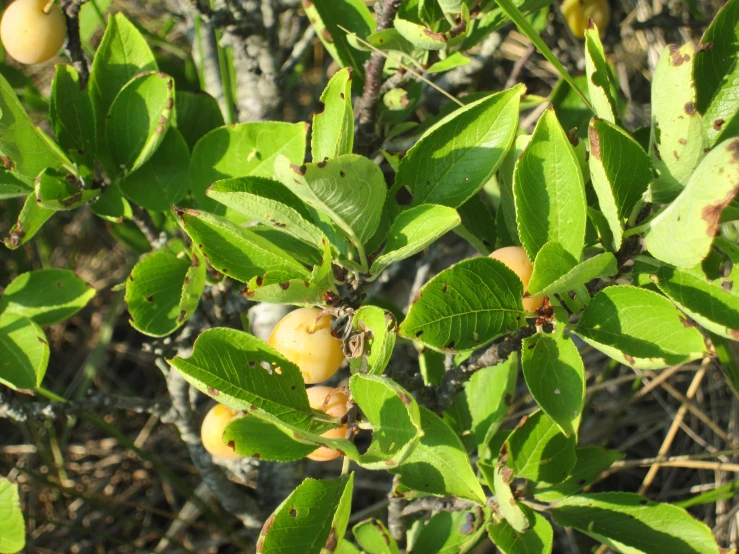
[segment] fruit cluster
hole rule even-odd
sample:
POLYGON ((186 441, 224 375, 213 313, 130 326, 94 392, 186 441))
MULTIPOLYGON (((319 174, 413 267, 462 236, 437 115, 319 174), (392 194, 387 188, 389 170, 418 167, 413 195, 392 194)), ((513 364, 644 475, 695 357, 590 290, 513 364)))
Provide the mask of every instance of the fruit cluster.
MULTIPOLYGON (((332 318, 316 308, 299 308, 289 313, 276 324, 267 343, 298 367, 306 384, 312 385, 327 381, 338 371, 344 360, 342 342, 332 334, 332 318)), ((201 432, 204 447, 213 455, 229 459, 239 458, 232 448, 224 444, 222 438, 225 428, 239 413, 219 404, 210 410, 203 421, 201 432)), ((528 312, 534 312, 544 304, 545 296, 529 297, 527 287, 532 274, 533 267, 522 247, 513 246, 499 249, 492 253, 489 257, 499 260, 515 273, 523 283, 523 308, 528 312)), ((310 407, 338 419, 343 417, 348 411, 350 399, 345 391, 346 387, 313 386, 306 389, 310 407)), ((329 461, 341 456, 338 451, 325 447, 319 447, 306 457, 315 461, 329 461)), ((347 432, 347 424, 323 433, 324 438, 344 438, 347 432)))
MULTIPOLYGON (((269 337, 268 344, 297 366, 306 384, 310 385, 326 381, 337 372, 344 360, 341 341, 333 336, 331 330, 332 317, 321 314, 320 310, 313 308, 300 308, 291 312, 278 322, 269 337)), ((204 448, 213 455, 229 459, 239 459, 233 449, 224 444, 222 438, 225 428, 238 413, 225 406, 218 404, 210 410, 203 421, 201 432, 204 448)), ((343 390, 326 386, 314 386, 306 389, 310 407, 336 418, 342 418, 348 411, 349 398, 343 390)), ((306 457, 315 461, 330 461, 340 456, 339 452, 326 447, 320 447, 306 457)), ((321 436, 327 438, 344 438, 348 427, 344 425, 328 431, 321 436)))

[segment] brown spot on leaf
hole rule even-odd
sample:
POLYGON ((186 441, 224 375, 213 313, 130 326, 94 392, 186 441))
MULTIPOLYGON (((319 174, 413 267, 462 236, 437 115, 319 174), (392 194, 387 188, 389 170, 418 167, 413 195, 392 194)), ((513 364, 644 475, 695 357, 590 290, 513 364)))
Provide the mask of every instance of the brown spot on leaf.
POLYGON ((301 176, 305 175, 307 171, 307 166, 303 164, 299 166, 295 164, 291 164, 290 167, 293 171, 301 176))
POLYGON ((433 40, 439 41, 442 42, 446 42, 446 39, 443 33, 434 32, 427 28, 423 28, 423 33, 433 40))
POLYGON ((287 281, 280 283, 280 285, 279 285, 282 290, 287 290, 290 286, 290 282, 288 281, 287 281))
POLYGON ((219 396, 220 394, 221 393, 217 390, 211 387, 207 387, 207 391, 209 395, 214 396, 219 396))
POLYGON ((398 391, 397 393, 403 403, 403 404, 407 405, 411 403, 411 400, 409 396, 403 392, 402 391, 398 391))
POLYGON ((678 140, 678 143, 684 146, 684 145, 688 144, 687 143, 686 139, 682 138, 678 140))
POLYGON ((737 139, 732 142, 727 148, 728 151, 733 152, 732 161, 735 162, 739 162, 739 139, 737 139))
POLYGON ((513 471, 510 467, 506 466, 503 466, 500 471, 502 479, 505 484, 510 484, 513 475, 513 471))
POLYGON ((671 64, 676 67, 681 65, 686 62, 690 61, 690 56, 687 54, 681 55, 677 46, 673 45, 670 45, 671 64))
POLYGON ((633 365, 635 364, 635 360, 631 355, 625 354, 624 353, 624 357, 627 362, 631 365, 633 365))
POLYGON ((588 134, 591 147, 591 153, 595 159, 600 160, 601 158, 601 148, 600 139, 598 134, 595 128, 591 125, 588 129, 588 134))
POLYGON ((317 167, 321 169, 325 167, 327 165, 328 157, 326 157, 321 161, 317 162, 317 167))
POLYGON ((709 41, 707 42, 699 45, 697 52, 704 52, 710 50, 713 46, 713 41, 709 41))
POLYGON ((177 319, 178 323, 181 323, 185 318, 187 314, 186 310, 181 310, 179 314, 177 319))
POLYGON ((719 118, 713 121, 713 126, 714 130, 718 132, 719 131, 721 130, 725 122, 724 118, 719 118))
POLYGON ((714 237, 717 233, 721 214, 723 210, 733 199, 739 191, 739 185, 731 190, 724 198, 715 204, 704 207, 701 212, 701 217, 707 223, 706 232, 709 237, 714 237))
POLYGON ((693 116, 696 112, 695 104, 693 102, 689 102, 685 104, 684 109, 685 113, 690 116, 693 116))
POLYGON ((338 541, 337 537, 336 528, 332 527, 328 538, 324 548, 330 552, 334 552, 338 545, 338 541))
POLYGON ((235 442, 232 440, 228 442, 227 445, 231 450, 235 451, 235 442))

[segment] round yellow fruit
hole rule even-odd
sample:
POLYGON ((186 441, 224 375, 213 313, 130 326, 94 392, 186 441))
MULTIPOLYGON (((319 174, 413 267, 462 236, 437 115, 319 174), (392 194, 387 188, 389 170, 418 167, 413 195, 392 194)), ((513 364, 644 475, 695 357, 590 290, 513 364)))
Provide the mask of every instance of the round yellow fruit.
POLYGON ((610 19, 610 7, 607 0, 564 0, 561 8, 564 16, 573 34, 579 38, 584 38, 589 18, 592 18, 600 33, 602 34, 608 26, 610 19))
POLYGON ((524 310, 531 312, 535 311, 543 305, 545 296, 527 297, 527 289, 533 270, 533 266, 529 260, 524 249, 519 246, 509 246, 497 250, 491 253, 489 257, 500 261, 503 263, 517 275, 522 282, 524 291, 523 304, 524 310))
MULTIPOLYGON (((311 408, 322 411, 333 417, 340 418, 346 414, 349 398, 345 393, 337 389, 325 386, 310 387, 306 390, 311 408)), ((325 447, 320 447, 306 457, 314 461, 329 461, 335 459, 341 455, 338 451, 325 447)), ((327 438, 343 438, 346 436, 347 424, 341 427, 330 430, 320 436, 327 438)))
POLYGON ((0 38, 8 54, 17 61, 24 64, 36 64, 44 62, 52 58, 63 46, 66 36, 66 25, 64 17, 58 5, 54 2, 46 14, 43 9, 48 5, 48 0, 15 0, 5 11, 0 22, 0 38))
POLYGON ((238 460, 242 458, 235 450, 227 445, 223 441, 223 435, 226 427, 237 414, 237 412, 221 404, 215 404, 209 411, 203 420, 201 428, 201 439, 204 447, 212 456, 233 460, 238 460))
POLYGON ((270 336, 268 343, 290 361, 297 365, 300 370, 306 384, 313 384, 323 382, 336 373, 344 360, 341 341, 331 335, 331 317, 326 315, 317 320, 320 310, 313 308, 300 308, 291 312, 277 323, 270 336))

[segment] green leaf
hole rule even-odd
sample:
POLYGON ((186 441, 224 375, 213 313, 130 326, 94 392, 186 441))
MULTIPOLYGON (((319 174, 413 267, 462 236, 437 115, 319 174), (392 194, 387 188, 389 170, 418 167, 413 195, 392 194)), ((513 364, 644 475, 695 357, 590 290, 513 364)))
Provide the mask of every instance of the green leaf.
POLYGON ((318 161, 334 158, 344 154, 349 154, 353 153, 354 135, 354 114, 352 105, 351 86, 352 68, 348 67, 340 70, 331 78, 320 98, 323 105, 323 111, 313 116, 313 128, 311 142, 312 159, 318 161))
POLYGON ((407 458, 398 468, 389 470, 399 475, 401 484, 410 489, 437 496, 447 496, 452 495, 470 500, 482 506, 486 505, 486 497, 472 469, 468 454, 457 434, 438 416, 424 407, 420 407, 421 421, 423 436, 407 458))
POLYGON ((6 311, 29 318, 39 325, 44 326, 50 325, 67 319, 86 306, 96 293, 95 289, 71 271, 62 269, 44 269, 24 273, 15 278, 5 289, 0 298, 0 312, 6 311))
POLYGON ((472 197, 456 210, 461 218, 461 226, 456 227, 454 231, 471 244, 483 255, 489 255, 495 247, 496 241, 496 219, 492 208, 489 204, 485 193, 483 189, 478 194, 472 197))
POLYGON ((318 480, 309 478, 303 481, 267 520, 260 534, 256 550, 257 554, 281 554, 289 552, 298 552, 306 554, 318 554, 335 551, 343 537, 348 521, 350 512, 354 478, 353 473, 333 480, 318 480))
POLYGON ((518 356, 514 353, 504 362, 477 370, 464 386, 464 390, 456 396, 453 414, 447 411, 444 416, 457 417, 457 425, 463 438, 469 433, 475 446, 479 447, 479 454, 481 458, 490 459, 497 457, 497 451, 488 457, 486 451, 487 443, 486 438, 495 434, 502 423, 507 413, 515 393, 518 371, 518 356))
POLYGON ((541 117, 528 144, 515 165, 513 184, 518 234, 530 260, 535 259, 538 252, 546 242, 556 241, 577 260, 581 259, 584 242, 587 210, 583 177, 574 151, 553 110, 548 108, 541 117))
POLYGON ((360 457, 359 462, 364 468, 388 470, 403 463, 418 443, 423 434, 421 427, 421 417, 418 405, 408 392, 391 380, 381 376, 355 374, 350 380, 350 389, 354 399, 373 428, 373 440, 366 452, 360 457))
POLYGON ((679 267, 693 267, 708 255, 713 239, 717 232, 722 210, 732 201, 739 185, 739 140, 734 139, 721 143, 706 155, 690 178, 687 185, 674 202, 656 216, 651 222, 645 238, 647 249, 655 258, 679 267))
POLYGON ((530 294, 534 296, 542 296, 568 292, 597 278, 615 275, 618 271, 615 256, 609 252, 602 253, 579 263, 556 242, 547 242, 539 251, 536 258, 532 275, 527 288, 530 294))
POLYGON ((189 150, 193 149, 198 141, 209 132, 225 124, 224 119, 217 101, 203 90, 196 93, 177 90, 175 101, 175 123, 178 130, 184 138, 189 150))
POLYGON ((295 260, 300 262, 307 266, 311 266, 321 264, 322 258, 320 251, 293 237, 270 225, 257 224, 249 227, 250 231, 264 238, 269 242, 290 254, 295 260))
POLYGON ((453 52, 444 59, 434 63, 426 71, 427 74, 431 74, 445 72, 455 68, 467 65, 472 61, 470 59, 459 52, 453 52))
POLYGON ((41 384, 46 371, 49 359, 49 346, 45 335, 41 327, 30 319, 6 310, 0 316, 0 382, 13 389, 30 394, 41 384))
POLYGON ((418 534, 409 546, 408 554, 461 554, 470 551, 479 541, 485 529, 484 524, 488 520, 489 510, 475 507, 469 510, 453 512, 440 512, 435 514, 426 522, 418 521, 420 527, 418 534))
POLYGON ((585 62, 589 96, 597 118, 615 124, 617 120, 616 104, 610 93, 609 70, 600 38, 599 30, 595 24, 591 22, 585 30, 585 62))
POLYGON ((100 217, 114 223, 120 223, 125 219, 130 219, 132 216, 132 209, 128 201, 123 196, 120 186, 117 181, 104 188, 102 193, 96 202, 90 204, 91 211, 100 217))
POLYGON ((16 223, 10 230, 8 236, 4 241, 5 246, 13 251, 33 238, 43 225, 54 213, 54 211, 39 206, 35 200, 34 195, 29 195, 26 198, 16 223))
POLYGON ((440 32, 436 32, 424 26, 402 18, 396 17, 394 21, 394 27, 404 38, 416 47, 425 50, 441 50, 446 48, 449 39, 448 35, 440 32))
POLYGON ((51 91, 50 104, 50 116, 56 139, 61 147, 68 152, 74 151, 80 158, 93 155, 96 151, 96 129, 91 99, 86 89, 81 88, 77 71, 72 65, 57 65, 51 91))
POLYGON ((305 243, 321 248, 325 237, 320 229, 311 222, 311 215, 302 201, 293 193, 279 182, 261 177, 252 176, 218 181, 207 190, 207 196, 252 219, 290 235, 305 243))
POLYGON ((501 236, 505 233, 500 230, 506 230, 508 235, 511 239, 511 244, 503 244, 503 246, 512 245, 521 245, 516 220, 516 212, 514 196, 514 171, 516 163, 531 139, 531 135, 521 135, 516 138, 514 143, 500 166, 498 173, 498 181, 500 192, 500 199, 496 219, 499 228, 498 233, 501 236))
POLYGON ((542 334, 538 334, 524 339, 521 352, 523 373, 532 396, 546 414, 553 419, 567 437, 576 435, 582 414, 585 396, 585 369, 577 347, 568 336, 555 337, 542 334))
POLYGON ((368 53, 352 48, 348 40, 346 32, 338 27, 341 26, 360 37, 366 37, 375 30, 376 23, 368 7, 360 0, 311 0, 310 2, 304 1, 303 5, 307 16, 314 28, 317 35, 331 56, 343 67, 350 67, 357 72, 361 86, 364 76, 364 65, 369 57, 368 53))
POLYGON ((340 543, 336 552, 338 554, 362 554, 358 547, 349 541, 345 539, 340 543))
POLYGON ((49 167, 57 168, 66 163, 65 158, 52 148, 31 121, 11 86, 1 74, 0 76, 0 164, 28 182, 32 182, 41 171, 49 167))
POLYGON ((76 209, 101 195, 101 189, 90 189, 82 188, 83 184, 70 173, 56 169, 46 168, 37 178, 35 182, 35 193, 36 201, 40 208, 56 211, 64 211, 76 209))
POLYGON ((269 271, 263 275, 255 277, 249 281, 243 292, 244 296, 252 301, 313 306, 324 302, 323 294, 329 291, 333 292, 334 278, 332 263, 332 255, 330 247, 325 240, 323 259, 314 268, 308 281, 280 270, 269 271))
POLYGON ((719 550, 709 528, 682 509, 672 505, 652 502, 637 494, 620 492, 577 495, 564 499, 550 509, 554 520, 559 525, 574 528, 624 554, 647 554, 655 552, 655 547, 664 552, 688 552, 698 554, 718 554, 719 550))
POLYGON ((532 522, 525 511, 525 507, 515 499, 510 484, 513 478, 513 472, 511 468, 506 465, 504 460, 500 459, 494 466, 478 461, 478 465, 485 476, 489 486, 494 493, 498 502, 498 509, 500 513, 510 526, 519 533, 523 533, 530 527, 532 522))
POLYGON ((383 523, 377 519, 370 519, 359 523, 352 528, 352 532, 356 541, 366 554, 399 554, 398 546, 383 523))
POLYGON ((278 122, 251 122, 228 126, 220 127, 208 133, 200 139, 193 149, 190 165, 193 195, 199 206, 210 211, 218 207, 217 203, 206 198, 206 190, 217 181, 229 178, 251 176, 270 178, 274 177, 275 160, 279 154, 283 154, 293 163, 298 164, 302 163, 306 148, 307 123, 294 124, 278 122))
POLYGON ((572 495, 578 492, 598 479, 602 472, 606 471, 615 461, 624 457, 622 453, 615 450, 606 450, 599 447, 589 446, 576 449, 577 460, 573 469, 564 481, 554 484, 543 482, 536 483, 534 490, 534 495, 537 500, 544 502, 553 502, 572 495))
POLYGON ((135 329, 149 336, 161 337, 171 334, 188 320, 196 309, 205 286, 206 268, 203 258, 195 251, 189 256, 181 243, 174 243, 168 248, 159 250, 141 259, 134 267, 126 283, 125 299, 131 316, 130 323, 135 329))
POLYGON ((739 340, 739 298, 733 288, 733 280, 724 280, 708 281, 700 269, 684 270, 667 266, 660 266, 650 277, 663 293, 671 299, 678 307, 699 324, 714 333, 724 337, 739 340))
POLYGON ((396 324, 395 318, 391 313, 372 305, 363 305, 354 314, 352 322, 353 329, 358 332, 366 332, 364 354, 358 358, 353 358, 349 361, 352 372, 364 372, 374 375, 379 375, 383 373, 389 362, 392 355, 396 340, 395 328, 396 324))
POLYGON ((631 286, 622 285, 608 287, 597 294, 589 303, 574 332, 590 345, 622 363, 634 367, 654 369, 674 365, 705 356, 705 345, 702 335, 693 326, 687 325, 687 319, 668 299, 652 291, 631 286))
POLYGON ((162 73, 153 72, 132 79, 116 97, 110 108, 105 126, 105 135, 115 168, 125 174, 136 171, 152 156, 162 142, 171 122, 174 100, 174 79, 162 73))
POLYGON ((186 232, 202 252, 209 264, 217 270, 239 281, 246 283, 251 279, 271 271, 281 271, 283 275, 306 280, 310 277, 309 271, 283 251, 260 236, 217 215, 193 210, 186 210, 179 213, 186 232))
POLYGON ((559 483, 565 479, 576 463, 575 447, 576 443, 576 437, 566 437, 560 430, 555 421, 540 410, 531 415, 509 435, 506 441, 506 445, 509 458, 508 465, 513 469, 516 476, 537 482, 544 481, 551 483, 559 483))
POLYGON ((130 21, 120 12, 109 17, 105 33, 93 59, 88 86, 96 122, 98 155, 102 158, 106 166, 112 164, 105 140, 106 117, 116 97, 128 82, 140 73, 157 70, 157 65, 153 54, 142 35, 130 21))
POLYGON ((177 128, 169 127, 161 143, 150 159, 143 164, 140 168, 126 176, 121 183, 121 190, 127 198, 146 209, 154 211, 165 211, 178 202, 185 198, 190 187, 190 181, 189 162, 190 156, 187 144, 177 128))
POLYGON ((316 443, 296 439, 293 430, 287 426, 282 426, 253 414, 246 414, 232 420, 226 428, 223 435, 223 442, 232 446, 237 453, 241 455, 267 461, 289 462, 302 459, 316 449, 316 443))
POLYGON ((370 274, 377 275, 388 266, 394 263, 418 253, 460 224, 460 217, 456 210, 444 206, 429 204, 424 204, 401 212, 393 221, 388 232, 387 242, 380 256, 375 259, 370 270, 370 274))
POLYGON ((224 404, 234 409, 261 410, 277 417, 287 424, 302 427, 310 426, 313 416, 305 390, 305 384, 298 367, 262 341, 246 333, 233 329, 215 328, 203 332, 195 342, 192 355, 188 358, 177 357, 169 361, 193 386, 224 404))
POLYGON ((696 107, 703 117, 710 144, 716 144, 723 139, 735 136, 739 130, 739 107, 736 100, 739 89, 739 64, 737 58, 739 51, 739 0, 729 0, 718 13, 713 22, 702 38, 694 58, 693 74, 696 90, 696 107))
POLYGON ((454 352, 478 348, 498 337, 520 327, 523 314, 522 301, 523 287, 519 278, 501 262, 490 258, 474 258, 463 261, 440 273, 430 281, 420 290, 398 332, 403 336, 438 350, 454 352))
POLYGON ((387 189, 382 171, 373 161, 358 155, 348 154, 321 162, 297 166, 284 156, 280 156, 275 163, 275 171, 280 181, 289 189, 310 206, 328 215, 354 245, 360 247, 373 236, 380 222, 387 189))
POLYGON ((33 192, 33 188, 13 175, 10 171, 0 169, 0 200, 27 196, 33 192))
POLYGON ((18 485, 10 482, 6 479, 0 479, 0 551, 4 554, 17 553, 24 549, 26 544, 24 519, 20 506, 18 489, 18 485))
POLYGON ((589 164, 593 186, 597 194, 600 208, 608 222, 615 243, 607 246, 615 251, 621 247, 623 234, 622 225, 623 220, 629 217, 635 205, 642 197, 652 179, 652 171, 649 157, 639 144, 620 128, 604 120, 594 118, 590 123, 588 130, 590 146, 589 164))
POLYGON ((523 533, 517 532, 505 519, 487 525, 487 530, 490 538, 502 554, 548 554, 552 553, 553 533, 552 526, 544 516, 525 507, 533 523, 529 529, 523 533))
POLYGON ((455 111, 428 130, 401 161, 393 191, 405 186, 413 193, 413 205, 432 203, 456 208, 473 196, 496 171, 513 141, 518 122, 520 96, 526 91, 522 84, 513 88, 484 98, 455 111))
POLYGON ((654 72, 651 96, 652 104, 650 141, 649 146, 652 162, 658 176, 651 184, 652 195, 656 201, 662 203, 672 201, 681 191, 705 154, 704 150, 708 145, 708 141, 701 117, 695 109, 696 92, 692 77, 693 64, 691 62, 695 55, 693 44, 689 42, 679 48, 671 45, 664 49, 654 72))

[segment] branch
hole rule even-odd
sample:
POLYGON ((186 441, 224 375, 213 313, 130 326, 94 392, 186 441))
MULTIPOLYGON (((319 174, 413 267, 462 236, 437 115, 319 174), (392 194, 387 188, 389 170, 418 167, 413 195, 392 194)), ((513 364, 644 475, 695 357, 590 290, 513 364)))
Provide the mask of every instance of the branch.
MULTIPOLYGON (((382 74, 385 58, 381 53, 373 51, 365 67, 366 71, 363 94, 359 105, 358 150, 365 153, 372 149, 375 139, 374 126, 376 118, 376 107, 379 99, 382 80, 382 74)), ((391 27, 402 0, 378 0, 375 5, 375 9, 377 21, 376 32, 385 30, 391 27)))
POLYGON ((24 402, 12 396, 0 393, 0 418, 7 419, 20 423, 33 418, 50 419, 54 420, 77 415, 83 412, 102 412, 109 413, 116 410, 124 410, 157 415, 164 420, 172 416, 172 406, 168 403, 137 397, 114 396, 94 394, 79 400, 71 400, 65 403, 50 401, 36 401, 24 402))
POLYGON ((190 403, 189 394, 190 387, 177 370, 170 370, 167 379, 167 384, 177 416, 173 422, 177 428, 194 464, 198 470, 203 480, 214 494, 225 510, 234 515, 241 520, 245 527, 252 529, 260 529, 262 525, 261 513, 255 499, 242 493, 239 488, 230 481, 219 467, 213 463, 213 458, 204 448, 200 439, 200 435, 190 403))
POLYGON ((67 39, 65 45, 65 51, 71 60, 79 76, 79 84, 82 89, 86 88, 89 77, 89 67, 81 44, 81 40, 79 22, 79 12, 83 3, 88 0, 61 0, 62 11, 66 20, 67 32, 67 39))
POLYGON ((464 384, 477 371, 483 368, 493 366, 503 362, 514 352, 520 350, 522 340, 535 334, 537 328, 533 325, 522 328, 510 335, 495 342, 483 350, 472 355, 468 362, 445 373, 440 383, 434 386, 425 386, 421 379, 420 373, 411 374, 397 370, 388 372, 393 379, 412 393, 419 403, 437 413, 441 413, 453 404, 457 394, 463 390, 464 384))

